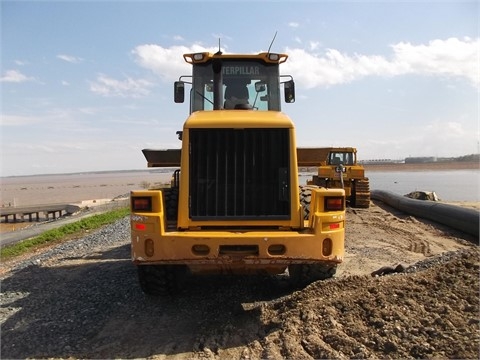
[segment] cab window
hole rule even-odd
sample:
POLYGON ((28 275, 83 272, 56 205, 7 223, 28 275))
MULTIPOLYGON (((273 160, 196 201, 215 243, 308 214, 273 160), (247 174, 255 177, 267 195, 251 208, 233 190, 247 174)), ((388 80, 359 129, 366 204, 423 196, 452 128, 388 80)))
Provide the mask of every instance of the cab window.
MULTIPOLYGON (((222 69, 223 87, 223 109, 233 109, 239 106, 244 108, 246 107, 261 111, 272 110, 280 111, 280 87, 278 70, 278 66, 271 66, 259 61, 253 61, 248 60, 224 60, 222 69)), ((213 72, 211 64, 199 64, 194 66, 193 73, 193 81, 191 95, 191 112, 199 110, 213 110, 213 72)))

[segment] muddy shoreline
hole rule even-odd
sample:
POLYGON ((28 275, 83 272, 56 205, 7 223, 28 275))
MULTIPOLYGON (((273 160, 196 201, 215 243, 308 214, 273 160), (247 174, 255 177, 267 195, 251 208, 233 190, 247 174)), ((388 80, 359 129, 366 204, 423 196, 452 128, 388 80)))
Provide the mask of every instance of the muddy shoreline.
POLYGON ((431 171, 466 170, 480 170, 480 162, 432 162, 430 163, 399 163, 365 164, 364 166, 366 171, 431 171))

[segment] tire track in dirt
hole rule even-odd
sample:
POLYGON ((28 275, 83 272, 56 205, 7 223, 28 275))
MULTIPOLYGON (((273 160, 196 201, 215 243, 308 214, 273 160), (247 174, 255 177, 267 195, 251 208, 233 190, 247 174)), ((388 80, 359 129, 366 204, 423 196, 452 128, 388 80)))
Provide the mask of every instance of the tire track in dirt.
POLYGON ((434 256, 446 251, 459 250, 471 246, 471 242, 477 242, 474 238, 444 226, 410 216, 377 202, 372 202, 370 209, 347 209, 346 232, 346 257, 344 262, 337 270, 338 276, 369 274, 383 266, 401 263, 405 265, 409 265, 426 257, 434 256))

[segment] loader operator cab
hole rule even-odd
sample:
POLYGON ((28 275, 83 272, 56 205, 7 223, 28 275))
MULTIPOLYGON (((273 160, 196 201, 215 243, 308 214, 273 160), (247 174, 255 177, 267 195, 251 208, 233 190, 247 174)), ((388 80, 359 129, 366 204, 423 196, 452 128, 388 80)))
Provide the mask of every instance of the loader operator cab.
POLYGON ((330 152, 328 162, 329 165, 354 165, 355 163, 354 153, 352 152, 330 152))
POLYGON ((282 54, 262 53, 255 55, 232 55, 218 53, 206 53, 184 54, 184 60, 193 66, 192 76, 181 76, 179 81, 175 82, 175 102, 180 103, 184 101, 184 83, 191 84, 190 97, 190 113, 197 111, 222 110, 222 109, 231 110, 235 109, 265 111, 281 111, 281 103, 280 86, 284 83, 285 102, 292 104, 295 100, 293 79, 289 75, 289 80, 282 82, 279 72, 279 65, 287 60, 287 55, 282 54), (192 82, 183 80, 190 77, 192 82))

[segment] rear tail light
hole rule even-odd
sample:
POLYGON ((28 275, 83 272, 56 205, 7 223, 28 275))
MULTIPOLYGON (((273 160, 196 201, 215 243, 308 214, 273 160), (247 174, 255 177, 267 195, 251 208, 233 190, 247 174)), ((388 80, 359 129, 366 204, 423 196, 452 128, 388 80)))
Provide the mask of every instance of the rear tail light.
POLYGON ((152 198, 150 197, 133 197, 131 201, 132 210, 134 211, 138 211, 147 212, 152 211, 152 198))
POLYGON ((344 210, 344 198, 342 197, 325 197, 325 202, 324 207, 325 211, 339 211, 344 210))
POLYGON ((136 229, 134 230, 145 231, 146 229, 146 224, 142 223, 136 223, 134 227, 136 229))

